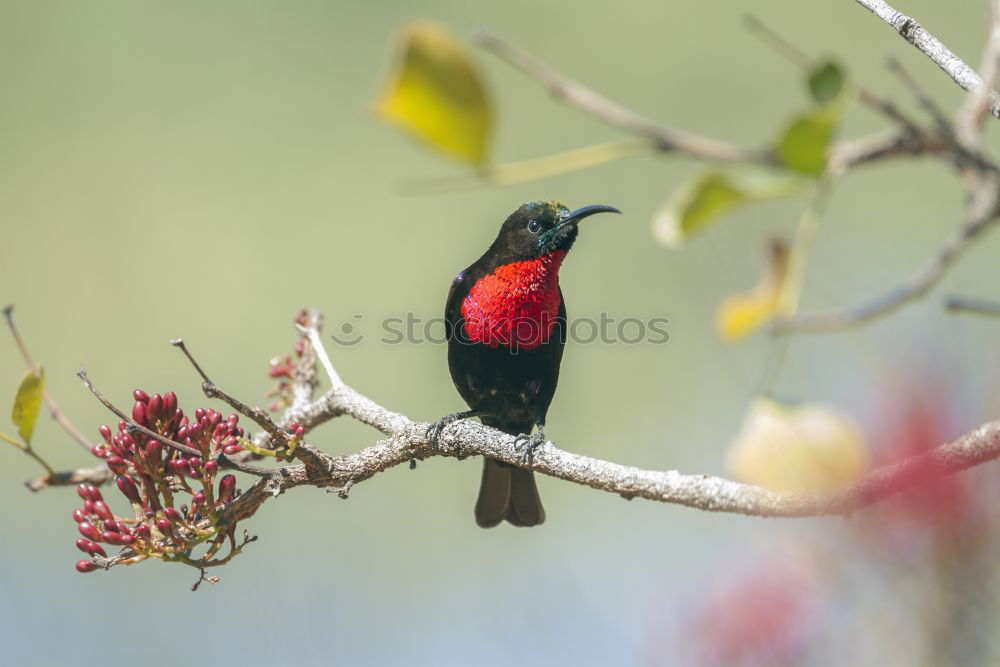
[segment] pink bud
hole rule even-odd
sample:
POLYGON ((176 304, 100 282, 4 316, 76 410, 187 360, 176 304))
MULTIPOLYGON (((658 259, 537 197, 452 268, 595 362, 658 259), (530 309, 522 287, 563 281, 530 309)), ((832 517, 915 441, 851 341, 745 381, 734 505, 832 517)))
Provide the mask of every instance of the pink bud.
POLYGON ((146 403, 150 399, 147 393, 140 389, 136 389, 133 393, 134 399, 138 402, 146 403))
POLYGON ((163 408, 166 415, 172 417, 176 411, 177 405, 177 398, 176 393, 172 391, 168 391, 163 396, 163 408))
POLYGON ((143 539, 148 539, 151 537, 151 533, 150 529, 148 525, 143 522, 136 527, 135 531, 138 536, 143 539))
POLYGON ((162 396, 158 394, 154 394, 149 400, 147 404, 147 415, 152 422, 162 420, 164 416, 163 407, 163 401, 162 396))
POLYGON ((120 456, 115 455, 108 457, 107 462, 108 467, 115 473, 120 475, 125 473, 126 469, 126 465, 124 459, 120 456))
POLYGON ((224 503, 227 503, 231 501, 233 496, 236 484, 236 477, 232 474, 227 474, 220 479, 218 496, 220 501, 224 503))
POLYGON ((89 499, 88 488, 87 490, 88 484, 82 483, 76 487, 76 491, 78 496, 85 501, 89 499))
POLYGON ((78 523, 86 521, 87 517, 86 513, 81 509, 75 509, 72 515, 74 520, 78 523))
POLYGON ((224 448, 224 453, 228 455, 233 455, 242 451, 244 451, 242 447, 238 445, 231 445, 224 448))
POLYGON ((103 542, 114 545, 119 546, 124 546, 124 541, 121 535, 116 532, 106 531, 102 533, 100 538, 103 542))
POLYGON ((119 533, 121 532, 118 523, 113 520, 104 520, 102 525, 105 531, 109 531, 119 533))
POLYGON ((81 573, 88 573, 93 571, 97 569, 97 565, 91 561, 85 560, 78 560, 75 566, 76 570, 81 573))
POLYGON ((88 515, 93 515, 95 512, 94 505, 93 501, 88 500, 84 502, 83 508, 84 512, 88 515))
POLYGON ((111 510, 103 500, 100 500, 93 503, 95 514, 102 519, 107 520, 113 520, 114 516, 111 510))
POLYGON ((112 436, 110 428, 106 425, 101 425, 99 428, 99 433, 106 443, 110 444, 112 436))
POLYGON ((146 444, 145 453, 145 463, 155 469, 159 467, 161 461, 163 446, 161 442, 151 438, 146 444))
POLYGON ((98 554, 104 557, 108 556, 107 555, 104 549, 98 544, 90 540, 83 538, 76 539, 76 545, 79 550, 90 555, 98 554))
POLYGON ((132 504, 141 504, 140 496, 133 480, 129 477, 122 475, 116 476, 116 482, 119 489, 132 504))
POLYGON ((219 468, 218 463, 214 460, 210 460, 204 464, 204 470, 207 476, 213 476, 217 473, 219 468))
POLYGON ((97 445, 91 448, 91 452, 95 457, 100 458, 107 458, 110 454, 110 450, 106 446, 102 445, 97 445))
POLYGON ((173 526, 168 520, 164 519, 156 520, 156 525, 159 532, 165 536, 170 537, 173 533, 173 526))
POLYGON ((146 425, 147 413, 146 403, 137 400, 133 405, 132 414, 133 421, 141 425, 146 425))
POLYGON ((85 521, 78 524, 78 531, 85 537, 94 541, 99 541, 101 537, 100 533, 96 527, 89 522, 85 521))
POLYGON ((180 518, 180 514, 178 510, 172 507, 166 507, 163 511, 164 517, 168 520, 172 522, 177 522, 180 518))
POLYGON ((201 408, 197 408, 195 411, 195 421, 200 423, 201 419, 206 415, 205 410, 201 408))

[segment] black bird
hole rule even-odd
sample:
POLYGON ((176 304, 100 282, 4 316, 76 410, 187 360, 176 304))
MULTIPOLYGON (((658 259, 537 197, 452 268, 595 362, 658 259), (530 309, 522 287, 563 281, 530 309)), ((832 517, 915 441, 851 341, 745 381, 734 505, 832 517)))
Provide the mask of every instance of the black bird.
MULTIPOLYGON (((482 423, 517 437, 519 447, 523 447, 526 461, 545 440, 544 427, 547 410, 555 393, 567 331, 566 310, 558 280, 559 267, 578 236, 578 222, 596 213, 621 211, 609 206, 588 206, 572 211, 555 200, 525 203, 506 219, 493 243, 481 257, 453 280, 446 304, 445 313, 449 368, 454 384, 471 410, 450 414, 433 424, 427 433, 434 442, 446 426, 460 419, 480 416, 482 423)), ((532 472, 486 457, 474 516, 481 527, 493 527, 505 520, 516 526, 533 526, 543 523, 545 516, 532 472)))

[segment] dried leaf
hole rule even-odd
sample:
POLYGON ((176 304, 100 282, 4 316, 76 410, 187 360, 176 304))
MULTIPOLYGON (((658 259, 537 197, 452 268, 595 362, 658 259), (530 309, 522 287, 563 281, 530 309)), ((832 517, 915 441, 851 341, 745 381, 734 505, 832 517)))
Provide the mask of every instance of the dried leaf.
POLYGON ((717 313, 716 324, 721 337, 729 342, 738 341, 768 321, 779 312, 782 306, 783 286, 787 276, 789 264, 789 249, 783 241, 777 239, 771 242, 767 269, 754 288, 746 292, 729 297, 721 305, 717 313))
POLYGON ((475 164, 483 164, 489 157, 493 110, 481 75, 467 50, 444 26, 425 20, 417 20, 404 27, 398 34, 396 65, 387 80, 375 108, 382 118, 401 127, 429 145, 457 159, 475 164))

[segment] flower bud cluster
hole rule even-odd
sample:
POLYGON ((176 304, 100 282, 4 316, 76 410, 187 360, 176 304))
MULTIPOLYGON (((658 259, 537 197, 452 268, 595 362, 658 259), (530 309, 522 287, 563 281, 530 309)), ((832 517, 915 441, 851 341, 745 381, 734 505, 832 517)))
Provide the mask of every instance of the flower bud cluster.
MULTIPOLYGON (((76 569, 83 573, 94 571, 108 555, 105 546, 122 548, 121 555, 133 562, 151 557, 173 560, 190 561, 193 548, 210 541, 209 553, 215 553, 225 538, 217 528, 217 512, 237 497, 236 478, 231 474, 219 475, 218 455, 242 452, 245 433, 236 414, 226 417, 212 409, 197 409, 191 418, 180 409, 175 392, 150 395, 138 389, 133 393, 132 421, 167 439, 181 443, 196 451, 197 455, 182 452, 158 439, 136 430, 123 420, 118 423, 116 433, 107 424, 98 428, 102 441, 91 450, 115 474, 114 484, 131 509, 116 515, 96 486, 82 483, 76 490, 84 504, 72 512, 80 536, 76 543, 77 548, 91 558, 76 562, 76 569)), ((235 527, 231 525, 226 534, 231 534, 235 527)))

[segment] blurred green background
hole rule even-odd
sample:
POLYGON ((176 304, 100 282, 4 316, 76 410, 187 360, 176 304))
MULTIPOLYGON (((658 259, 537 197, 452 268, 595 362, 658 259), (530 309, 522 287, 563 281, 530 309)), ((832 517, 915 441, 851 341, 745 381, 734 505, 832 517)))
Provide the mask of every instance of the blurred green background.
MULTIPOLYGON (((483 252, 503 218, 524 200, 558 198, 573 206, 608 202, 627 215, 588 224, 561 276, 571 316, 670 317, 667 346, 579 345, 568 349, 546 433, 565 449, 646 467, 723 474, 726 448, 777 351, 765 335, 734 347, 719 341, 712 322, 720 299, 755 282, 768 236, 793 230, 801 205, 789 201, 743 210, 678 251, 656 245, 648 227, 654 210, 698 164, 684 158, 637 158, 534 183, 429 196, 404 195, 407 182, 463 173, 377 121, 370 109, 386 69, 387 44, 395 29, 415 15, 442 20, 464 36, 480 24, 615 99, 665 124, 749 145, 763 144, 805 99, 798 72, 741 28, 741 14, 750 10, 809 53, 834 55, 864 84, 915 108, 882 64, 889 53, 901 60, 948 110, 960 105, 961 93, 939 70, 853 2, 457 2, 194 2, 0 0, 0 301, 16 303, 21 329, 64 411, 90 435, 109 418, 73 375, 83 363, 105 393, 124 405, 132 388, 176 390, 186 411, 204 403, 195 375, 167 341, 182 335, 216 381, 248 401, 264 403, 268 359, 291 349, 296 309, 312 305, 326 314, 329 330, 363 313, 362 331, 377 334, 377 320, 411 311, 423 317, 439 316, 451 277, 483 252)), ((73 490, 30 495, 20 483, 39 472, 32 460, 6 448, 0 492, 5 521, 0 564, 0 637, 8 664, 169 664, 191 660, 248 664, 679 664, 668 621, 709 581, 758 543, 837 529, 836 520, 774 522, 714 515, 620 498, 549 479, 539 481, 549 519, 540 530, 478 530, 471 519, 480 462, 439 459, 390 471, 355 489, 348 500, 301 488, 266 506, 246 526, 262 538, 221 572, 222 582, 192 595, 193 569, 153 564, 83 577, 74 572, 73 490)), ((776 390, 785 399, 829 402, 871 426, 888 387, 906 385, 928 368, 949 380, 963 431, 996 414, 997 322, 949 316, 939 307, 942 293, 1000 298, 999 238, 979 244, 927 301, 858 332, 794 339, 776 390)), ((928 257, 959 220, 963 190, 953 173, 938 163, 911 160, 864 168, 849 175, 835 191, 810 266, 803 307, 849 305, 896 284, 928 257)), ((392 409, 425 421, 463 407, 449 379, 443 346, 382 345, 371 337, 360 346, 330 349, 343 379, 392 409)), ((495 153, 501 161, 535 157, 621 136, 590 118, 552 102, 537 85, 486 54, 477 53, 500 111, 495 153)), ((967 61, 977 64, 985 33, 985 4, 898 0, 897 9, 912 14, 967 61)), ((60 469, 92 463, 46 418, 35 435, 36 447, 60 469)), ((331 453, 355 451, 377 438, 370 430, 339 419, 316 432, 314 442, 331 453)), ((0 385, 12 393, 24 367, 9 339, 0 349, 0 385)), ((845 137, 884 127, 884 119, 855 106, 846 120, 845 137)), ((850 643, 834 644, 832 664, 855 658, 850 643)))

